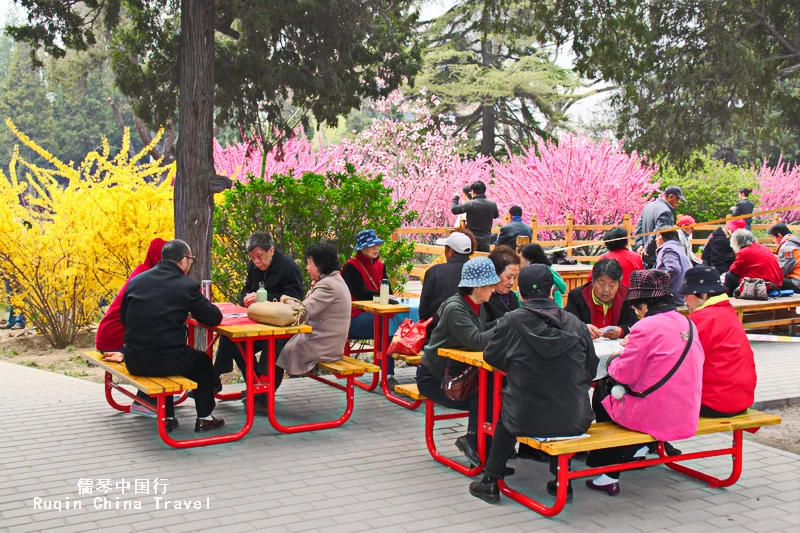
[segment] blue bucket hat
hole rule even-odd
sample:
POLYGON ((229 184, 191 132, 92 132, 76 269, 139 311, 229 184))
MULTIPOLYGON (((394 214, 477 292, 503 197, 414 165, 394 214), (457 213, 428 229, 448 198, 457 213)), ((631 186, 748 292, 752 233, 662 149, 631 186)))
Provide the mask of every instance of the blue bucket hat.
POLYGON ((375 230, 371 229, 367 229, 359 232, 356 237, 356 242, 355 251, 357 252, 363 249, 377 245, 383 244, 385 241, 378 238, 375 230))
POLYGON ((482 287, 495 284, 501 281, 496 272, 493 262, 488 257, 478 257, 465 262, 462 269, 461 280, 458 287, 482 287))

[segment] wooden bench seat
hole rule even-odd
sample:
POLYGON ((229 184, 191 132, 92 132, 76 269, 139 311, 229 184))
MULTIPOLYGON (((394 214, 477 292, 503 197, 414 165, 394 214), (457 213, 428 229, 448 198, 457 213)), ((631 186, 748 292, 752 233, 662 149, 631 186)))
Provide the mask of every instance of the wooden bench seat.
POLYGON ((330 373, 339 376, 359 376, 368 373, 376 373, 380 372, 380 367, 368 362, 345 356, 341 360, 317 363, 317 367, 330 373))
POLYGON ((181 376, 157 377, 147 377, 130 375, 124 363, 116 363, 103 360, 103 355, 98 352, 85 352, 80 356, 91 364, 101 368, 118 379, 120 381, 130 385, 150 396, 155 396, 166 393, 175 393, 183 391, 195 390, 198 386, 195 382, 181 376))
POLYGON ((428 399, 419 392, 417 383, 412 384, 404 384, 396 385, 394 390, 399 394, 402 394, 410 397, 415 400, 423 401, 428 399))
POLYGON ((396 354, 392 353, 391 357, 396 360, 400 360, 405 361, 408 365, 415 366, 419 365, 421 360, 422 354, 409 355, 401 354, 396 354))

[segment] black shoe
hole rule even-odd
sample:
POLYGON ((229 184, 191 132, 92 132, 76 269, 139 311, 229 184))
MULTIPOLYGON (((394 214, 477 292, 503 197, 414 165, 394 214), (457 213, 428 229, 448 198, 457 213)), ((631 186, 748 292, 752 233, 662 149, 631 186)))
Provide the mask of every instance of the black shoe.
MULTIPOLYGON (((547 482, 546 489, 549 494, 555 497, 557 494, 557 488, 555 479, 547 482)), ((567 501, 571 501, 573 497, 573 488, 570 480, 567 488, 567 501)))
POLYGON ((179 423, 177 419, 173 417, 174 418, 166 418, 165 425, 166 431, 169 433, 173 430, 179 427, 179 423))
MULTIPOLYGON (((511 476, 515 474, 515 469, 512 467, 504 467, 503 472, 503 478, 511 476)), ((485 474, 485 470, 481 472, 483 473, 481 474, 485 474)))
POLYGON ((457 439, 455 443, 457 448, 461 451, 470 462, 475 465, 480 465, 481 461, 477 453, 470 444, 466 436, 462 436, 457 439))
POLYGON ((390 376, 386 378, 387 385, 387 389, 392 392, 395 392, 395 387, 401 384, 396 380, 394 376, 390 376))
POLYGON ((532 448, 529 446, 521 444, 519 448, 518 455, 519 459, 524 459, 533 460, 539 462, 543 462, 550 463, 551 456, 539 450, 532 448))
POLYGON ((499 490, 497 482, 486 483, 482 480, 470 483, 469 490, 470 494, 490 504, 498 504, 500 501, 499 490))
POLYGON ((212 420, 207 420, 200 418, 196 418, 195 432, 205 432, 218 429, 224 426, 224 419, 212 417, 212 420))
POLYGON ((673 446, 668 442, 664 441, 666 442, 663 442, 665 451, 666 452, 668 456, 677 456, 682 454, 682 451, 678 449, 673 446))

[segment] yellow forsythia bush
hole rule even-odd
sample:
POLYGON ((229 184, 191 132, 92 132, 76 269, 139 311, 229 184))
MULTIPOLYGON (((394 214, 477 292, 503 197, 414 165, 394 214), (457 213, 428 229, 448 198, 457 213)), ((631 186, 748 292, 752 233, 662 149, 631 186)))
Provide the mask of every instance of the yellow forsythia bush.
POLYGON ((157 236, 169 240, 174 233, 173 218, 173 181, 176 164, 162 165, 160 161, 149 162, 149 150, 159 142, 162 132, 157 135, 150 145, 131 158, 129 150, 130 134, 126 129, 121 149, 114 157, 105 137, 99 150, 89 153, 79 165, 63 163, 16 128, 9 118, 6 124, 22 143, 47 161, 52 168, 43 168, 23 159, 16 146, 7 173, 0 169, 0 273, 11 289, 4 299, 26 313, 29 319, 54 347, 64 347, 73 343, 78 330, 99 319, 101 298, 112 299, 135 267, 143 261, 150 241, 157 236))

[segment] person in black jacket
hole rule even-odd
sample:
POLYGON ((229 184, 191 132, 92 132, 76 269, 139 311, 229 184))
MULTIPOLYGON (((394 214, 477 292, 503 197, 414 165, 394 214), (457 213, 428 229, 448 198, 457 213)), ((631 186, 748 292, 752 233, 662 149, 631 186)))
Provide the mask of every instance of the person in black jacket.
POLYGON ((625 337, 637 320, 635 313, 631 307, 625 303, 624 299, 628 292, 628 288, 621 285, 623 273, 621 265, 615 259, 602 259, 595 264, 592 270, 592 281, 570 291, 565 309, 573 314, 586 324, 592 339, 603 337, 614 339, 625 337))
POLYGON ((457 230, 445 239, 437 240, 437 244, 444 244, 446 263, 431 266, 426 273, 420 297, 419 314, 421 320, 433 319, 427 330, 427 335, 429 339, 439 320, 438 311, 443 302, 457 293, 463 266, 469 259, 470 254, 474 251, 475 239, 468 230, 457 230))
POLYGON ((455 195, 451 207, 451 212, 456 215, 466 213, 467 217, 466 224, 466 228, 470 230, 474 234, 477 241, 477 251, 485 252, 489 252, 491 248, 491 240, 492 236, 491 232, 494 219, 499 217, 499 212, 496 203, 486 198, 486 185, 481 181, 476 181, 470 186, 473 193, 472 199, 459 206, 459 195, 455 195))
POLYGON ((516 285, 520 269, 521 260, 519 255, 510 247, 504 245, 495 247, 488 257, 494 265, 497 274, 501 281, 495 287, 495 291, 490 298, 484 305, 489 321, 497 320, 508 312, 520 308, 520 303, 513 289, 516 285))
POLYGON ((510 222, 500 228, 500 232, 496 244, 497 246, 506 245, 515 250, 517 249, 516 241, 517 237, 522 236, 532 239, 532 231, 531 227, 522 221, 522 208, 516 205, 509 208, 509 213, 512 217, 510 222))
POLYGON ((731 233, 726 227, 722 226, 713 231, 701 254, 701 258, 703 262, 712 267, 722 274, 728 272, 736 257, 729 240, 731 233))
MULTIPOLYGON (((292 259, 275 248, 272 236, 266 232, 253 232, 246 241, 246 250, 250 258, 247 265, 247 276, 238 303, 246 308, 256 301, 256 292, 262 282, 268 295, 268 301, 279 301, 284 295, 303 300, 303 283, 300 268, 292 259)), ((244 376, 246 369, 245 362, 237 346, 226 337, 220 337, 219 345, 214 363, 214 368, 218 391, 221 387, 219 381, 220 375, 233 371, 233 360, 244 376)), ((263 352, 255 367, 256 374, 259 378, 267 373, 266 366, 266 358, 267 341, 254 342, 254 353, 263 352)), ((266 395, 256 395, 256 404, 266 408, 266 395)), ((273 369, 275 373, 275 387, 279 387, 284 373, 273 369)), ((276 355, 288 340, 289 339, 277 339, 276 344, 276 355)))
MULTIPOLYGON (((202 295, 198 282, 187 276, 195 260, 188 245, 183 240, 172 240, 164 245, 160 262, 153 268, 132 279, 126 289, 120 309, 120 322, 125 328, 123 354, 128 371, 134 375, 160 377, 180 375, 197 382, 197 388, 194 392, 197 416, 195 432, 204 432, 224 426, 224 419, 211 416, 215 406, 214 395, 214 374, 211 360, 207 354, 186 344, 187 335, 186 322, 189 313, 200 323, 212 327, 220 324, 222 317, 221 311, 202 295)), ((178 426, 171 397, 167 397, 167 414, 166 427, 169 432, 178 426)))
MULTIPOLYGON (((552 274, 546 265, 534 264, 523 268, 519 278, 519 288, 524 301, 521 308, 507 314, 499 320, 495 333, 484 350, 484 361, 506 373, 507 383, 503 392, 503 407, 500 418, 496 424, 491 448, 482 480, 470 484, 470 494, 490 503, 499 503, 498 479, 504 478, 505 466, 515 446, 517 436, 540 437, 564 437, 581 435, 588 430, 594 417, 589 400, 588 392, 595 377, 599 363, 589 332, 581 321, 571 314, 558 308, 552 298, 554 283, 552 274)), ((555 480, 547 483, 547 492, 556 495, 555 480)), ((551 461, 551 473, 556 474, 557 463, 554 457, 551 461)))
MULTIPOLYGON (((740 188, 739 193, 740 199, 735 206, 731 207, 731 212, 734 217, 751 214, 754 212, 754 206, 753 202, 749 200, 749 195, 751 194, 752 190, 748 188, 740 188)), ((752 216, 744 219, 747 231, 751 231, 752 216)))

